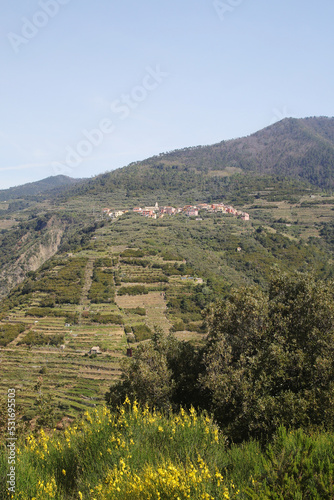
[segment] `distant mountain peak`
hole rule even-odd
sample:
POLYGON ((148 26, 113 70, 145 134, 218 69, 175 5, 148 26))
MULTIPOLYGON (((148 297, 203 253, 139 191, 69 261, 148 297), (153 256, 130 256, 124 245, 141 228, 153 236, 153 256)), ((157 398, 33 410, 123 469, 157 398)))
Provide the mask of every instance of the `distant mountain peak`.
POLYGON ((44 179, 37 181, 9 188, 10 189, 0 190, 0 201, 15 199, 28 196, 35 196, 51 191, 72 186, 77 183, 82 182, 82 179, 76 179, 63 175, 58 175, 54 176, 50 176, 44 179))

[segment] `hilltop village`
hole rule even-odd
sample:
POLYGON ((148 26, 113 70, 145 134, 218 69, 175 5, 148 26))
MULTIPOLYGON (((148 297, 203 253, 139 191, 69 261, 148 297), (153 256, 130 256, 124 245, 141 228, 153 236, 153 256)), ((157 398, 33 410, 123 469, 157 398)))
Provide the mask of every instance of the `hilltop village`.
MULTIPOLYGON (((158 202, 153 206, 148 206, 143 208, 139 207, 134 207, 132 211, 142 216, 153 219, 162 218, 167 215, 172 216, 180 213, 190 217, 196 217, 196 220, 201 220, 198 213, 202 210, 213 213, 217 212, 234 215, 246 221, 250 218, 248 213, 240 211, 229 205, 225 205, 224 203, 220 203, 210 204, 204 203, 196 205, 186 205, 182 207, 165 206, 159 207, 158 202)), ((108 208, 103 209, 103 213, 114 219, 119 217, 125 213, 129 212, 129 210, 112 210, 108 208)))

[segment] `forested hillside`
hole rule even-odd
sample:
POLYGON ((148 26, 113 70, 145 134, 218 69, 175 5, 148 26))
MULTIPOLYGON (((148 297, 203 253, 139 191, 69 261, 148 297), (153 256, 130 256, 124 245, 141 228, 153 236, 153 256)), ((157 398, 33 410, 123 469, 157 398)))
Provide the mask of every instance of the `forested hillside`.
POLYGON ((229 184, 233 184, 233 174, 251 174, 252 179, 259 175, 273 176, 268 185, 278 177, 287 177, 297 179, 325 189, 332 190, 332 180, 334 176, 334 118, 317 117, 302 119, 285 119, 250 136, 207 146, 192 147, 165 153, 97 177, 89 181, 73 192, 78 194, 124 190, 127 196, 137 196, 143 193, 165 190, 176 193, 200 192, 207 195, 215 193, 219 190, 225 193, 229 184))

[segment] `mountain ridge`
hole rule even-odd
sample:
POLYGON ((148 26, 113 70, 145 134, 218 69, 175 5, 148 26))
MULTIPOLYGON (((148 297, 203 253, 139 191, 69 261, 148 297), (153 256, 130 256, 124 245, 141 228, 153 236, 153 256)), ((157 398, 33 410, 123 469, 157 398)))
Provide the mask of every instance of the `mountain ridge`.
MULTIPOLYGON (((102 209, 109 206, 114 209, 128 209, 158 201, 160 205, 208 203, 223 201, 247 212, 264 208, 263 202, 298 204, 310 204, 305 197, 309 193, 317 194, 325 188, 331 192, 331 181, 334 176, 334 118, 316 117, 303 119, 288 118, 244 138, 223 141, 214 145, 193 147, 161 154, 110 172, 104 173, 90 179, 72 179, 61 175, 0 192, 0 198, 10 193, 14 196, 25 195, 26 200, 9 199, 9 203, 2 205, 0 213, 3 218, 0 234, 0 258, 3 269, 0 277, 1 295, 6 295, 15 284, 23 280, 27 272, 36 270, 38 248, 49 248, 44 254, 49 257, 65 244, 70 237, 83 242, 90 231, 90 225, 101 222, 102 209), (61 228, 60 240, 54 246, 52 232, 59 224, 61 228), (12 284, 8 282, 8 274, 18 277, 12 284), (54 229, 48 226, 49 219, 57 222, 54 229), (27 256, 23 264, 19 257, 23 254, 27 256)), ((286 214, 274 205, 272 219, 290 221, 286 214)), ((309 228, 309 234, 318 234, 318 230, 309 228)))
MULTIPOLYGON (((171 191, 177 191, 182 183, 182 176, 187 175, 189 179, 195 176, 194 183, 200 185, 211 177, 225 175, 232 178, 234 173, 247 174, 254 176, 271 175, 285 177, 287 176, 323 189, 332 190, 334 174, 334 117, 311 117, 301 119, 287 118, 245 137, 205 146, 196 146, 159 154, 138 162, 133 162, 126 166, 97 176, 89 180, 78 188, 74 187, 71 191, 77 195, 96 191, 97 186, 100 192, 111 192, 118 189, 135 190, 135 183, 147 191, 154 190, 161 180, 162 186, 166 190, 166 179, 159 172, 176 179, 174 185, 170 186, 171 191)), ((210 190, 210 182, 207 189, 210 190)))
POLYGON ((62 175, 58 175, 56 176, 50 176, 44 179, 33 182, 26 183, 22 185, 14 186, 4 190, 0 190, 0 201, 4 201, 30 196, 34 196, 39 195, 43 193, 56 190, 60 188, 69 187, 75 184, 82 182, 82 179, 77 179, 62 175))
POLYGON ((190 184, 201 185, 211 177, 225 175, 230 177, 237 173, 261 176, 265 175, 288 176, 324 189, 332 190, 334 174, 334 117, 286 118, 247 136, 220 142, 210 145, 191 146, 159 154, 140 161, 133 162, 126 166, 100 174, 90 179, 75 179, 62 175, 51 177, 5 190, 0 190, 0 201, 29 196, 57 195, 57 189, 66 187, 65 193, 61 191, 60 196, 76 196, 96 191, 105 192, 112 192, 119 189, 134 191, 136 182, 140 189, 153 190, 160 187, 166 190, 166 179, 157 173, 164 171, 166 177, 170 176, 171 182, 170 191, 177 190, 183 175, 192 175, 198 178, 191 180, 190 184), (175 176, 174 185, 172 180, 175 176))

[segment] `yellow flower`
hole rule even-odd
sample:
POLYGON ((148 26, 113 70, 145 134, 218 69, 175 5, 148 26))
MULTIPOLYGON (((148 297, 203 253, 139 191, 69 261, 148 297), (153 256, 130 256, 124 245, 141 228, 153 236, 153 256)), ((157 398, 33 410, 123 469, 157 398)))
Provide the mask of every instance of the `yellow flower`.
POLYGON ((78 492, 79 498, 81 500, 83 499, 83 496, 81 492, 80 491, 78 492))
POLYGON ((62 473, 65 477, 66 476, 66 472, 63 468, 62 473))
POLYGON ((228 489, 226 487, 223 495, 223 497, 224 499, 229 500, 230 496, 229 495, 228 489))

